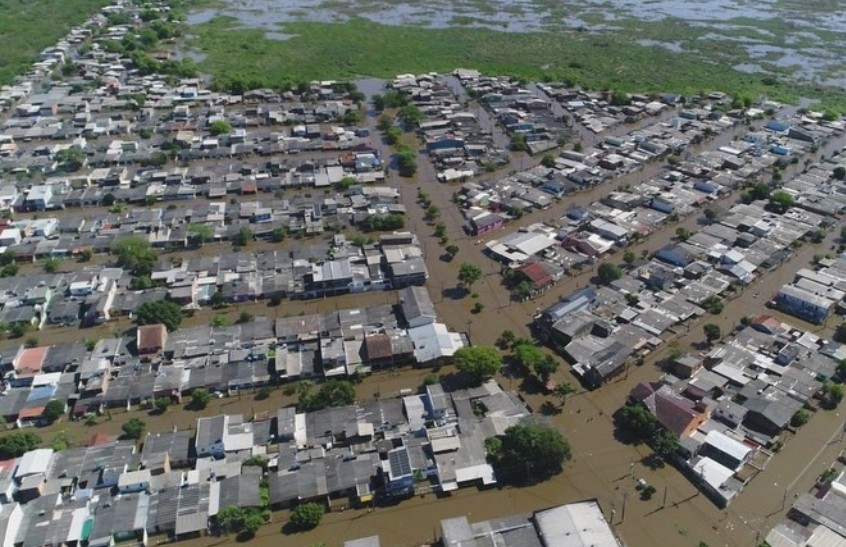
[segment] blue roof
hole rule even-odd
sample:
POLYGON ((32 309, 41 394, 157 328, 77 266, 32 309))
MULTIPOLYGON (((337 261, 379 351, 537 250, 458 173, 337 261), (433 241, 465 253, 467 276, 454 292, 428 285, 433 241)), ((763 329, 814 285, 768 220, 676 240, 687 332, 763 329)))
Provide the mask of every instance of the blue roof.
POLYGON ((43 385, 45 386, 34 387, 30 392, 27 397, 27 402, 38 401, 38 400, 47 399, 51 398, 55 393, 58 386, 52 385, 43 385))
POLYGON ((765 126, 766 129, 773 131, 780 132, 787 131, 790 127, 789 123, 783 121, 777 120, 773 120, 768 122, 765 126))
POLYGON ((544 313, 554 321, 557 321, 565 316, 576 312, 586 308, 594 301, 597 295, 596 291, 590 288, 586 288, 575 291, 557 303, 549 307, 544 313))

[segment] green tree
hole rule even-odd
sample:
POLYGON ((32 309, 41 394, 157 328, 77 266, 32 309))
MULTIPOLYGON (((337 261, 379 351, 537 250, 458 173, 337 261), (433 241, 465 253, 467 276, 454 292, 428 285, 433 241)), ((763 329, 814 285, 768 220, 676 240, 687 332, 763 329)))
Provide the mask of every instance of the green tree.
POLYGON ((135 276, 149 276, 158 258, 157 252, 153 249, 148 240, 140 236, 126 236, 116 239, 111 246, 111 253, 117 257, 117 265, 128 270, 135 276))
POLYGON ((574 387, 571 383, 567 382, 561 382, 563 383, 558 383, 552 391, 553 396, 559 399, 562 406, 565 404, 567 396, 575 392, 576 391, 574 387))
POLYGON ((800 408, 800 409, 796 411, 794 415, 791 417, 790 424, 792 427, 796 428, 800 427, 804 425, 809 421, 810 417, 809 413, 805 410, 800 408))
POLYGON ((229 123, 223 120, 216 120, 210 124, 209 129, 211 135, 216 136, 227 134, 231 131, 232 127, 229 123))
POLYGON ((254 235, 250 228, 245 226, 245 227, 240 228, 236 234, 232 236, 232 242, 234 246, 241 247, 246 247, 249 243, 253 241, 254 235))
POLYGON ((648 441, 652 439, 658 427, 658 423, 655 417, 645 406, 638 404, 627 404, 620 409, 619 416, 619 420, 618 425, 621 431, 631 436, 632 440, 638 443, 648 441))
POLYGON ((317 527, 322 519, 324 512, 323 506, 313 502, 298 505, 291 513, 290 522, 297 528, 303 530, 309 530, 317 527))
POLYGON ((834 168, 833 172, 833 176, 836 180, 840 180, 841 181, 846 180, 846 167, 842 166, 839 166, 834 168))
POLYGON ((505 329, 500 335, 496 343, 500 348, 505 349, 511 347, 515 340, 516 336, 514 332, 509 329, 505 329))
POLYGON ((469 289, 475 283, 481 278, 483 273, 481 268, 477 265, 469 262, 464 262, 459 266, 458 281, 469 289))
POLYGON ((212 239, 214 234, 212 227, 204 223, 192 223, 187 228, 187 232, 191 241, 195 242, 198 246, 202 247, 204 244, 212 239))
POLYGON ((519 364, 527 369, 531 369, 534 367, 544 359, 544 355, 538 347, 533 344, 529 339, 524 342, 522 342, 513 346, 513 350, 515 358, 519 364))
POLYGON ((43 264, 43 268, 46 273, 55 273, 58 269, 61 263, 59 259, 55 257, 48 257, 43 264))
POLYGON ((168 331, 175 331, 181 323, 183 318, 183 314, 179 305, 173 302, 165 300, 160 300, 142 303, 136 310, 136 322, 140 325, 164 324, 168 331))
POLYGON ((224 327, 229 325, 229 318, 225 315, 221 313, 215 313, 212 317, 209 323, 212 327, 224 327))
POLYGON ((717 211, 709 207, 704 210, 704 215, 707 220, 713 222, 716 218, 718 215, 717 211))
MULTIPOLYGON (((440 210, 435 204, 430 204, 426 209, 426 218, 429 220, 436 220, 440 215, 440 210)), ((437 237, 442 237, 441 235, 437 237)))
POLYGON ((533 364, 532 368, 543 384, 546 384, 551 376, 556 373, 559 367, 559 363, 556 359, 549 355, 545 355, 541 360, 533 364))
POLYGON ((127 438, 134 439, 140 439, 146 428, 146 423, 138 418, 132 418, 122 425, 122 431, 127 438))
POLYGON ((502 439, 501 462, 504 467, 515 472, 524 470, 534 476, 540 478, 544 478, 559 472, 563 463, 571 458, 571 450, 569 444, 558 430, 542 424, 520 424, 508 428, 502 439))
POLYGON ((13 277, 17 275, 19 268, 16 263, 11 263, 4 266, 0 270, 0 277, 13 277))
POLYGON ((440 377, 436 373, 432 372, 433 373, 428 373, 424 376, 423 380, 423 384, 427 386, 436 384, 440 383, 440 377))
POLYGON ((404 106, 398 111, 397 116, 407 127, 412 128, 418 126, 425 118, 425 116, 418 106, 410 104, 405 106, 404 106))
POLYGON ((463 347, 456 351, 453 357, 457 368, 461 371, 473 377, 476 382, 480 383, 493 375, 501 368, 503 363, 502 356, 496 348, 489 346, 472 346, 470 347, 463 347))
POLYGON ((693 235, 691 231, 683 226, 676 227, 675 233, 677 238, 681 241, 685 241, 693 235))
POLYGON ((64 402, 57 400, 51 400, 46 404, 42 415, 49 423, 53 423, 63 415, 66 410, 66 406, 64 402))
POLYGON ((244 527, 245 513, 243 508, 233 505, 229 505, 218 511, 216 517, 218 528, 221 532, 226 534, 231 533, 240 533, 244 527))
POLYGON ((413 177, 417 170, 417 155, 414 150, 406 146, 398 147, 396 158, 399 174, 404 177, 413 177))
POLYGON ((459 250, 460 250, 458 246, 454 244, 450 244, 445 247, 445 250, 450 257, 454 257, 458 254, 459 250))
POLYGON ((301 383, 299 406, 304 410, 311 411, 319 410, 324 408, 350 405, 355 402, 355 388, 351 382, 344 380, 331 379, 322 383, 317 393, 312 395, 310 392, 311 384, 306 382, 301 383))
POLYGON ((271 232, 270 238, 273 243, 279 243, 285 240, 287 235, 287 231, 285 227, 281 226, 276 226, 271 232))
POLYGON ((377 123, 377 127, 381 132, 386 133, 392 128, 394 127, 394 121, 388 114, 384 114, 378 117, 377 123))
POLYGON ((341 122, 345 125, 353 125, 357 124, 361 122, 362 118, 361 112, 357 109, 348 109, 341 118, 341 122))
MULTIPOLYGON (((385 98, 380 94, 376 94, 371 97, 374 108, 378 113, 384 110, 386 106, 385 98)), ((380 118, 381 120, 381 115, 380 118)))
POLYGON ((628 265, 629 265, 633 264, 636 259, 635 253, 631 250, 626 250, 623 254, 623 261, 628 265))
POLYGON ((708 342, 713 342, 720 339, 722 336, 721 330, 719 326, 712 323, 708 323, 703 326, 703 331, 705 335, 708 342))
POLYGON ((192 406, 198 409, 202 409, 206 408, 211 399, 211 395, 207 389, 201 387, 193 390, 192 395, 192 401, 191 399, 192 406))
POLYGON ((715 296, 711 296, 702 301, 702 307, 712 314, 717 315, 721 314, 724 308, 724 303, 719 297, 715 296))
POLYGON ((41 438, 35 434, 30 432, 14 432, 0 437, 0 460, 20 457, 27 452, 36 448, 41 444, 41 438))
POLYGON ((829 381, 823 382, 822 391, 825 398, 824 401, 825 405, 829 408, 836 408, 842 400, 844 396, 844 388, 842 385, 829 381))
POLYGON ((679 437, 674 433, 664 430, 660 430, 654 437, 652 443, 653 448, 657 454, 665 458, 672 456, 679 449, 679 437))
POLYGON ((785 214, 794 204, 794 199, 789 193, 782 191, 777 191, 770 195, 767 209, 778 214, 785 214))
POLYGON ((550 153, 543 154, 541 161, 541 165, 548 168, 554 168, 556 164, 556 159, 554 155, 550 153))
POLYGON ((528 147, 525 135, 522 133, 515 133, 511 135, 509 146, 512 151, 527 151, 528 147))
POLYGON ((78 171, 84 164, 86 157, 84 151, 75 147, 70 147, 58 151, 55 155, 55 159, 58 164, 61 171, 68 173, 78 171))
POLYGON ((253 467, 257 467, 261 468, 265 472, 267 472, 269 465, 269 461, 266 457, 259 455, 255 455, 247 458, 242 461, 242 466, 253 467))
POLYGON ((597 270, 597 274, 601 283, 608 284, 621 278, 623 274, 623 272, 619 266, 606 262, 599 265, 597 270))
POLYGON ((502 446, 502 440, 498 437, 492 437, 485 439, 485 445, 486 453, 491 456, 496 457, 501 456, 502 446))
POLYGON ((166 396, 163 396, 156 399, 154 403, 155 408, 160 412, 164 412, 170 407, 173 402, 171 398, 166 396))

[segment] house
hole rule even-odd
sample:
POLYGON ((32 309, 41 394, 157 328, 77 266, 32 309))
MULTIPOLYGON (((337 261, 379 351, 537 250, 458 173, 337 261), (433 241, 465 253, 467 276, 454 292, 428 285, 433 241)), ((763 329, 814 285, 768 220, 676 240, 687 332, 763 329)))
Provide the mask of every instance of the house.
POLYGON ((17 541, 24 515, 22 507, 19 503, 9 503, 0 505, 0 547, 13 547, 18 544, 17 541))
POLYGON ((128 494, 142 492, 150 490, 151 477, 151 473, 149 469, 142 469, 144 470, 130 471, 126 472, 120 475, 117 486, 118 490, 121 494, 128 494))
POLYGON ((516 268, 515 272, 517 272, 525 278, 532 286, 534 290, 538 291, 546 289, 553 284, 554 280, 552 276, 540 263, 532 262, 528 262, 516 268))
POLYGON ((702 447, 700 450, 700 455, 711 459, 732 470, 737 470, 754 455, 755 449, 717 430, 711 430, 706 436, 702 447))
POLYGON ((660 249, 654 254, 656 258, 668 264, 684 268, 686 267, 695 261, 695 256, 678 244, 674 245, 670 244, 660 249))
POLYGON ((23 205, 26 210, 45 211, 51 206, 51 202, 53 198, 53 190, 51 186, 47 185, 36 185, 31 187, 25 198, 23 205))
POLYGON ((503 227, 505 220, 504 218, 494 213, 485 213, 470 220, 472 234, 478 236, 498 230, 503 227))
POLYGON ((673 433, 680 438, 690 436, 710 418, 710 411, 704 403, 692 401, 673 392, 669 386, 663 386, 643 401, 659 422, 666 430, 673 433))
POLYGON ((195 449, 198 457, 206 457, 211 456, 217 458, 224 456, 224 433, 229 419, 225 414, 212 417, 203 417, 198 419, 197 424, 197 431, 195 439, 195 449))
POLYGON ((777 309, 815 324, 822 324, 835 308, 836 302, 824 296, 819 295, 795 285, 789 284, 782 287, 778 292, 775 300, 777 309))
POLYGON ((167 341, 168 332, 164 324, 155 324, 153 325, 145 325, 137 327, 136 332, 136 345, 138 354, 142 359, 149 360, 158 357, 163 351, 167 341))
POLYGON ((434 306, 429 296, 428 290, 424 287, 418 286, 410 286, 403 289, 399 292, 399 300, 404 319, 409 328, 417 327, 423 325, 434 323, 437 318, 434 306))

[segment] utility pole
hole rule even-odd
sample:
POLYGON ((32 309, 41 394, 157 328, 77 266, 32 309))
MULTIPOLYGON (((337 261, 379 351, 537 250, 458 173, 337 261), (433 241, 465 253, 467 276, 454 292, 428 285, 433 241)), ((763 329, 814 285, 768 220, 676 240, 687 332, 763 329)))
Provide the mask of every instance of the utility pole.
POLYGON ((626 508, 628 493, 628 491, 624 491, 623 496, 623 504, 622 508, 621 521, 619 522, 623 523, 625 519, 626 508))
POLYGON ((664 488, 664 492, 662 504, 662 508, 667 506, 666 505, 668 492, 668 488, 666 485, 664 488))

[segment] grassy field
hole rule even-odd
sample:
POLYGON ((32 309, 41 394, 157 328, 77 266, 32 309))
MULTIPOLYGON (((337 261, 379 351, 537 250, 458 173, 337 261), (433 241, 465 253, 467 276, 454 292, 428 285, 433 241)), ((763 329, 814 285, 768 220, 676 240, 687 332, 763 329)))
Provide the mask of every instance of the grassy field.
POLYGON ((82 23, 91 15, 104 6, 110 4, 109 0, 0 0, 0 40, 2 44, 2 53, 0 53, 0 84, 10 83, 14 77, 26 71, 43 48, 53 45, 74 26, 82 23))
MULTIPOLYGON (((762 95, 778 100, 793 102, 802 96, 822 99, 825 106, 842 110, 846 103, 841 94, 807 84, 793 82, 789 69, 774 69, 776 76, 765 81, 761 74, 750 74, 733 70, 730 66, 747 59, 740 44, 729 41, 699 41, 695 54, 684 48, 702 31, 682 21, 673 24, 626 21, 613 31, 597 33, 562 29, 552 32, 512 33, 473 27, 431 28, 381 25, 358 17, 346 23, 299 22, 286 24, 279 30, 294 37, 284 41, 266 39, 264 30, 244 28, 233 18, 217 17, 209 22, 192 28, 191 47, 207 55, 199 68, 214 77, 238 76, 253 82, 260 81, 272 86, 315 79, 353 78, 361 76, 390 77, 407 72, 450 71, 458 67, 476 68, 490 74, 509 74, 532 79, 564 79, 595 89, 609 88, 630 91, 672 91, 689 94, 718 89, 734 94, 755 97, 762 95), (659 24, 663 41, 678 40, 684 51, 676 52, 664 48, 639 45, 639 41, 655 35, 659 24)), ((752 28, 740 28, 737 33, 756 33, 752 28)))

